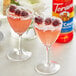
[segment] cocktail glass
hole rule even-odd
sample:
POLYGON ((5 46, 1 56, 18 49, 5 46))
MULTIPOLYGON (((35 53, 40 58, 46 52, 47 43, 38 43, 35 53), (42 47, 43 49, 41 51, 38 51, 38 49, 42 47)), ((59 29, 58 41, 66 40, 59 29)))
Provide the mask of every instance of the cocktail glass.
POLYGON ((30 25, 32 21, 32 18, 33 14, 31 10, 27 8, 24 8, 20 6, 14 5, 10 5, 8 9, 7 10, 7 18, 10 25, 14 31, 15 32, 19 35, 19 48, 18 49, 14 48, 12 51, 8 52, 7 57, 8 55, 8 58, 14 61, 21 61, 29 59, 31 57, 32 53, 25 50, 21 48, 21 40, 23 33, 27 30, 30 25))
POLYGON ((45 63, 41 63, 36 66, 35 69, 38 73, 43 74, 53 74, 57 72, 58 70, 59 72, 60 66, 60 65, 49 60, 49 52, 52 45, 56 40, 58 37, 61 31, 62 24, 62 20, 60 18, 54 17, 45 17, 45 19, 43 15, 42 17, 40 16, 36 16, 34 19, 34 28, 38 37, 40 38, 41 42, 45 45, 46 49, 46 62, 45 63))

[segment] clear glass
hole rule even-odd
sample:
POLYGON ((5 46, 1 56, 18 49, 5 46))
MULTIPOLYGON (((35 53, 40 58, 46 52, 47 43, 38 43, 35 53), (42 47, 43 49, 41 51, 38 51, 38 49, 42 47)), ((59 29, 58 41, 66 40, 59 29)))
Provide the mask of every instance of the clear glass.
POLYGON ((16 15, 13 16, 14 13, 12 14, 10 13, 9 8, 7 9, 7 19, 8 19, 8 21, 13 30, 19 35, 19 47, 18 48, 15 48, 8 52, 7 55, 9 59, 13 61, 23 61, 29 59, 31 56, 33 54, 30 52, 26 50, 22 49, 22 36, 23 34, 29 27, 30 24, 31 24, 31 21, 32 21, 32 16, 33 15, 31 10, 27 8, 24 8, 20 6, 15 6, 18 7, 18 10, 19 8, 23 10, 24 9, 26 11, 28 10, 29 13, 31 12, 31 14, 29 14, 29 17, 27 18, 26 17, 25 18, 21 16, 18 16, 16 17, 16 15), (14 24, 13 24, 13 21, 14 21, 14 24), (28 23, 27 21, 29 21, 28 23), (17 22, 17 21, 19 21, 17 22), (25 30, 23 31, 23 30, 25 30), (29 24, 30 23, 30 24, 29 24), (18 32, 17 32, 18 31, 18 32))
MULTIPOLYGON (((55 27, 56 29, 55 30, 52 30, 53 28, 51 28, 49 30, 48 25, 46 25, 44 24, 45 22, 44 23, 39 25, 34 21, 34 28, 35 28, 35 30, 39 38, 39 37, 43 44, 44 44, 44 46, 46 47, 46 58, 44 63, 41 63, 36 66, 35 66, 35 69, 37 72, 41 74, 45 74, 45 75, 54 74, 59 71, 60 68, 60 65, 56 63, 54 63, 53 61, 50 62, 50 60, 49 60, 49 52, 50 52, 50 49, 52 45, 56 40, 58 38, 59 35, 61 30, 62 22, 61 19, 57 18, 54 17, 54 19, 58 19, 61 22, 61 24, 59 25, 59 27, 57 27, 57 28, 55 27), (59 32, 57 34, 56 33, 57 31, 55 31, 55 30, 59 30, 59 32), (49 43, 49 39, 50 39, 50 43, 49 43), (41 26, 39 27, 39 26, 41 26), (50 37, 48 38, 48 37, 50 37), (52 37, 54 37, 52 38, 52 37), (56 34, 56 35, 55 34, 56 34)), ((50 25, 51 27, 52 25, 50 25)), ((39 16, 40 17, 40 16, 39 16)), ((44 18, 43 18, 44 19, 44 18)), ((53 19, 52 20, 53 20, 53 19)))

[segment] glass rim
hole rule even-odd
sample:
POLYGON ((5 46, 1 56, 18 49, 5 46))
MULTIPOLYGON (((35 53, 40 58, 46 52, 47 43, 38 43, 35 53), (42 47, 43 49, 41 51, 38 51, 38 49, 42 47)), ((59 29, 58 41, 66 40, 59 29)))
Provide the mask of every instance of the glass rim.
MULTIPOLYGON (((52 23, 50 25, 45 25, 44 20, 42 24, 40 24, 40 26, 34 21, 34 25, 33 26, 34 26, 34 28, 40 29, 39 30, 47 31, 48 30, 54 31, 54 30, 61 30, 63 22, 62 22, 62 20, 59 18, 58 17, 54 17, 54 16, 50 17, 52 19, 53 18, 53 19, 58 19, 60 22, 61 24, 59 24, 59 26, 53 26, 52 23)), ((35 19, 34 20, 35 20, 35 19)))
POLYGON ((29 7, 25 8, 24 6, 18 6, 14 4, 10 4, 6 11, 6 13, 7 17, 11 17, 15 19, 21 19, 26 20, 32 18, 33 18, 34 11, 33 10, 28 8, 29 7), (22 8, 23 10, 27 10, 29 14, 29 16, 28 17, 16 16, 12 16, 14 13, 9 12, 9 7, 12 5, 19 7, 17 8, 22 8), (29 13, 30 10, 31 13, 29 13))

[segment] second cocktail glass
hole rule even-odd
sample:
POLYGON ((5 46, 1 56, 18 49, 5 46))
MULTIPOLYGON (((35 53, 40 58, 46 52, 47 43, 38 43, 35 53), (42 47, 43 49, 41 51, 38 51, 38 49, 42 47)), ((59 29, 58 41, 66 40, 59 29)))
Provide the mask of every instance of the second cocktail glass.
POLYGON ((43 74, 53 74, 57 72, 60 68, 60 65, 56 63, 49 61, 49 52, 52 45, 56 40, 58 37, 60 33, 62 25, 62 20, 59 18, 53 17, 47 16, 49 17, 42 16, 38 15, 40 16, 36 16, 34 19, 34 26, 36 33, 42 42, 46 47, 47 51, 46 49, 46 62, 45 63, 41 63, 36 66, 35 69, 38 73, 43 74))
POLYGON ((26 30, 27 30, 31 23, 33 15, 32 11, 30 9, 21 7, 21 6, 14 5, 10 5, 8 9, 7 10, 7 18, 9 23, 12 28, 19 36, 19 48, 17 49, 15 48, 7 54, 8 58, 14 61, 21 61, 29 59, 31 57, 32 53, 25 50, 21 48, 21 37, 26 30))

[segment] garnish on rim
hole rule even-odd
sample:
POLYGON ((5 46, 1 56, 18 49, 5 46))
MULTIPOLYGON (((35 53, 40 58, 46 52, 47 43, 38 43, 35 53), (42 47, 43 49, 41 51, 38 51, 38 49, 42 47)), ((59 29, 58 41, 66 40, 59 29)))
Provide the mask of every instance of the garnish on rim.
POLYGON ((15 12, 16 15, 20 16, 21 14, 21 10, 17 9, 15 12))
POLYGON ((43 22, 43 18, 39 16, 37 17, 35 17, 35 22, 38 24, 42 24, 43 22))
POLYGON ((45 24, 48 25, 50 25, 52 22, 51 18, 46 18, 45 20, 45 24))
POLYGON ((52 26, 59 26, 61 24, 59 20, 57 19, 55 19, 52 24, 54 25, 52 26))
POLYGON ((24 11, 22 11, 21 14, 21 16, 23 16, 27 17, 29 15, 28 12, 24 11))
POLYGON ((12 5, 9 7, 9 11, 13 13, 15 12, 16 6, 12 5))

